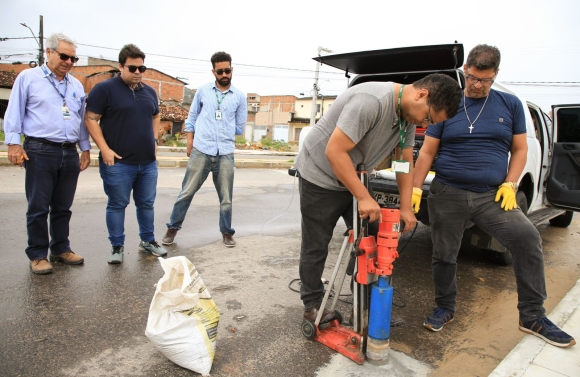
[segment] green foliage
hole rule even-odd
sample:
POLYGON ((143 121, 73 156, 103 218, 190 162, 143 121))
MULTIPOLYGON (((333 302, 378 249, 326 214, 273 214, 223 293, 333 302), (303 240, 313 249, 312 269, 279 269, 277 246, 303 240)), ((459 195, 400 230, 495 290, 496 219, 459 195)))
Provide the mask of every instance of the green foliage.
POLYGON ((241 145, 245 145, 247 142, 247 140, 242 136, 236 136, 235 140, 235 144, 241 145))
POLYGON ((291 147, 285 142, 281 140, 272 140, 269 138, 263 138, 261 141, 262 146, 271 149, 278 151, 290 151, 291 147))
POLYGON ((185 143, 180 141, 179 139, 179 135, 177 132, 176 134, 166 139, 166 144, 167 146, 178 147, 185 147, 188 145, 185 143))

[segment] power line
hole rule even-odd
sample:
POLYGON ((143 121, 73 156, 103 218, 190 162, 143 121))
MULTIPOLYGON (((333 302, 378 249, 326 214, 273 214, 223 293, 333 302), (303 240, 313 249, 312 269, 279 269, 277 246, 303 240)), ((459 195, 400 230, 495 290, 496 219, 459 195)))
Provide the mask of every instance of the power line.
MULTIPOLYGON (((272 69, 293 71, 306 72, 316 72, 313 70, 300 69, 292 68, 280 67, 266 66, 247 64, 240 63, 236 63, 236 65, 251 67, 258 68, 263 68, 272 69)), ((193 61, 197 61, 207 63, 211 60, 203 59, 199 59, 182 57, 160 54, 158 54, 147 52, 147 55, 169 58, 184 60, 193 61)), ((78 45, 106 49, 114 50, 118 50, 118 48, 112 48, 92 45, 79 43, 75 43, 78 45)), ((336 72, 329 72, 327 71, 323 73, 342 75, 342 73, 336 72)))
POLYGON ((557 87, 580 87, 580 82, 567 82, 545 81, 528 81, 530 82, 524 81, 502 81, 503 84, 518 86, 537 86, 544 87, 548 86, 557 87))

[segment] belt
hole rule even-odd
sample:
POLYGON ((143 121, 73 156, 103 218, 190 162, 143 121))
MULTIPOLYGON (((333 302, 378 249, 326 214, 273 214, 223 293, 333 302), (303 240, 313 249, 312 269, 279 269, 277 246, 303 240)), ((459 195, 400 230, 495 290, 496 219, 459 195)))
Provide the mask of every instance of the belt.
POLYGON ((26 136, 26 139, 31 139, 29 140, 37 141, 42 143, 51 145, 59 147, 63 149, 65 149, 73 147, 77 144, 76 143, 66 142, 55 142, 42 138, 41 138, 26 136))

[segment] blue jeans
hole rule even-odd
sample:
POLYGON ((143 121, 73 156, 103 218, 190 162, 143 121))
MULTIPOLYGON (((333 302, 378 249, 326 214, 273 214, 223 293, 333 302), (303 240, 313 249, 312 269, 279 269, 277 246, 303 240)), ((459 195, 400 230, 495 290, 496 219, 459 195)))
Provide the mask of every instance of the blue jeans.
POLYGON ((157 161, 144 165, 136 165, 124 164, 117 162, 111 166, 106 165, 100 157, 99 162, 99 168, 105 192, 108 197, 106 212, 106 220, 111 246, 123 246, 125 239, 124 229, 125 209, 129 203, 131 191, 133 191, 133 199, 135 204, 140 237, 142 241, 150 242, 155 240, 154 233, 154 203, 156 195, 156 189, 158 174, 157 161))
POLYGON ((219 227, 222 234, 234 234, 235 230, 231 227, 232 217, 232 203, 234 172, 234 154, 214 156, 207 155, 194 148, 191 152, 186 171, 182 185, 182 189, 175 203, 170 218, 170 222, 166 224, 168 228, 181 229, 185 217, 192 200, 195 194, 200 188, 211 172, 220 203, 219 227))
POLYGON ((49 248, 54 256, 70 250, 69 233, 69 224, 72 213, 69 209, 72 205, 76 189, 80 167, 79 156, 76 147, 64 149, 37 141, 26 139, 23 146, 30 159, 23 164, 26 169, 25 178, 25 190, 28 203, 27 218, 28 246, 25 251, 30 260, 34 260, 47 257, 49 248), (50 230, 47 221, 50 212, 50 230))
POLYGON ((519 315, 523 322, 545 317, 544 301, 546 297, 543 255, 539 232, 519 208, 507 212, 495 201, 496 189, 479 194, 445 185, 434 179, 427 199, 433 246, 432 269, 435 288, 435 300, 438 306, 455 312, 457 287, 456 281, 457 257, 465 227, 470 220, 509 249, 513 257, 513 265, 517 286, 519 315))

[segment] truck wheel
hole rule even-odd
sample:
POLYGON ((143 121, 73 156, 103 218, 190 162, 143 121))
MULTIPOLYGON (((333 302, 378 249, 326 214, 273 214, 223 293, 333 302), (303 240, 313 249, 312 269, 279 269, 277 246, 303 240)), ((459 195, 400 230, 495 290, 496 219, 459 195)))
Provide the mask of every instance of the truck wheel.
POLYGON ((571 223, 573 216, 574 212, 572 211, 566 211, 565 213, 554 218, 549 220, 550 224, 557 227, 561 227, 563 228, 568 227, 571 223))
POLYGON ((482 249, 484 255, 486 259, 492 263, 500 265, 511 265, 513 261, 513 257, 507 248, 504 253, 499 251, 488 249, 482 249))
POLYGON ((516 197, 516 202, 518 206, 527 217, 528 208, 527 199, 524 193, 520 191, 518 191, 516 197))

